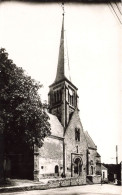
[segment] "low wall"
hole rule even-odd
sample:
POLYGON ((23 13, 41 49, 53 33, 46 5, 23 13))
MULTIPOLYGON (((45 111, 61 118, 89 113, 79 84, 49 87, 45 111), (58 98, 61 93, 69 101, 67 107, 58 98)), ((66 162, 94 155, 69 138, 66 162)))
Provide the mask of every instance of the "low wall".
POLYGON ((92 182, 94 183, 92 184, 96 184, 101 183, 101 175, 90 175, 86 177, 91 181, 92 182))
POLYGON ((76 178, 61 178, 57 180, 58 179, 49 180, 48 183, 44 184, 37 183, 35 184, 32 183, 32 185, 22 186, 17 186, 5 187, 1 187, 0 190, 0 194, 4 192, 4 193, 7 192, 12 192, 23 191, 38 190, 44 190, 52 188, 58 188, 66 186, 66 187, 71 186, 75 186, 82 185, 86 184, 84 177, 78 177, 76 178))
POLYGON ((86 183, 86 178, 82 177, 79 177, 75 178, 65 178, 61 179, 53 180, 48 181, 48 184, 47 184, 49 188, 59 187, 72 186, 85 185, 86 183))
POLYGON ((93 182, 94 184, 101 183, 101 176, 99 175, 95 175, 97 176, 93 176, 93 182))

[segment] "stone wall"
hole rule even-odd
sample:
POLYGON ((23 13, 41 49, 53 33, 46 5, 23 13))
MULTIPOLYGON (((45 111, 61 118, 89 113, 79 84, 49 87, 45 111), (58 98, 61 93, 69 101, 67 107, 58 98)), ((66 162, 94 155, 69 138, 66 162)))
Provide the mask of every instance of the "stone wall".
POLYGON ((67 178, 63 179, 53 180, 48 181, 48 187, 50 188, 59 187, 74 186, 85 185, 86 184, 85 179, 83 176, 82 177, 72 178, 67 178))
POLYGON ((101 176, 99 175, 94 175, 92 176, 87 176, 88 179, 94 183, 92 184, 96 184, 101 183, 101 176))
POLYGON ((39 148, 39 178, 47 178, 60 176, 63 171, 63 140, 55 139, 51 138, 53 137, 48 137, 47 139, 46 137, 44 144, 40 150, 39 148))

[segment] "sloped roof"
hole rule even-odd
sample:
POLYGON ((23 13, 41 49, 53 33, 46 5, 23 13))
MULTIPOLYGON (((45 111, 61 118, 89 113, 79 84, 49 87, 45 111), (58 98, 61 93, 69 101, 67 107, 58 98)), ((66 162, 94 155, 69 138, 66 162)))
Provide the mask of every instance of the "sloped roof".
POLYGON ((108 170, 102 163, 101 165, 101 170, 108 170))
MULTIPOLYGON (((79 113, 79 109, 76 107, 74 111, 75 112, 70 113, 69 120, 69 122, 68 127, 70 123, 71 122, 73 117, 75 117, 75 114, 78 114, 79 117, 78 111, 79 113)), ((78 118, 80 119, 80 117, 78 118)), ((80 122, 81 122, 82 121, 80 121, 80 122)), ((82 125, 82 124, 81 123, 81 125, 82 125)))
POLYGON ((51 126, 51 135, 57 136, 62 138, 63 136, 63 130, 64 132, 63 127, 60 122, 56 116, 49 113, 46 114, 48 115, 50 119, 49 118, 49 122, 51 126))
POLYGON ((87 131, 84 131, 84 132, 89 149, 90 148, 97 149, 97 147, 90 136, 87 131))

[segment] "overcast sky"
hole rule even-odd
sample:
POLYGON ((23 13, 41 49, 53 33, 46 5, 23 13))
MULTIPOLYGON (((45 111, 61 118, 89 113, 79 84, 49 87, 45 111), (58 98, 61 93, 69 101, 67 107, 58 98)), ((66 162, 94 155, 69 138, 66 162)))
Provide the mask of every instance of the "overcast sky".
MULTIPOLYGON (((69 58, 70 72, 72 81, 78 88, 80 114, 81 120, 84 130, 87 130, 94 141, 98 148, 98 152, 101 154, 102 162, 107 163, 116 163, 115 159, 116 155, 114 146, 119 145, 119 161, 122 160, 122 155, 120 159, 120 132, 121 128, 120 113, 120 85, 121 39, 121 28, 120 24, 113 14, 111 8, 106 4, 81 4, 69 3, 65 5, 65 28, 67 36, 67 41, 69 58)), ((22 67, 30 76, 44 85, 43 89, 41 89, 41 96, 42 100, 47 99, 48 90, 48 86, 53 83, 56 75, 60 38, 62 19, 62 9, 60 3, 41 3, 35 4, 11 2, 0 3, 0 47, 4 47, 9 54, 9 58, 13 60, 16 65, 22 67)))

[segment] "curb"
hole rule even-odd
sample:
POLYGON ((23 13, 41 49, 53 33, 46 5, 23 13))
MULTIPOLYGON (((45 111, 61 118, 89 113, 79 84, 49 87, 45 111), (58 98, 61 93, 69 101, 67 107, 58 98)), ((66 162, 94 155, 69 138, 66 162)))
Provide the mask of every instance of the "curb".
POLYGON ((23 186, 17 187, 19 186, 11 187, 6 187, 0 188, 0 193, 11 192, 23 191, 38 190, 45 190, 51 188, 47 185, 34 185, 30 186, 23 186))

